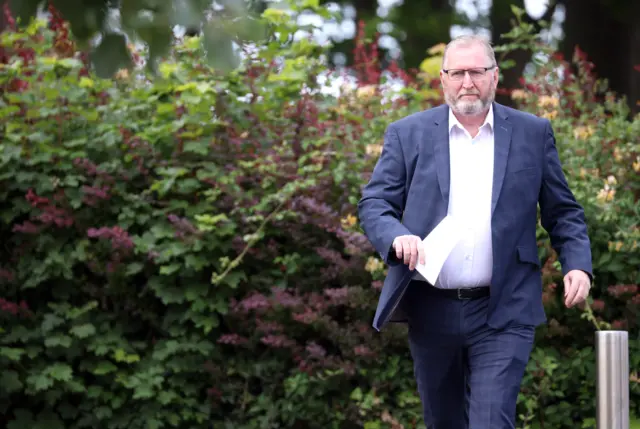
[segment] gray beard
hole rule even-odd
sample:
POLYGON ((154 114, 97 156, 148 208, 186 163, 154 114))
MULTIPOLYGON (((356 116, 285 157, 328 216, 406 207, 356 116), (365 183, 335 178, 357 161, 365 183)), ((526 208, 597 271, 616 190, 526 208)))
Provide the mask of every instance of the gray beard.
POLYGON ((478 99, 474 101, 467 101, 460 99, 453 99, 447 94, 445 94, 445 101, 456 114, 463 116, 473 116, 478 115, 488 108, 495 98, 495 92, 493 90, 486 99, 478 99))

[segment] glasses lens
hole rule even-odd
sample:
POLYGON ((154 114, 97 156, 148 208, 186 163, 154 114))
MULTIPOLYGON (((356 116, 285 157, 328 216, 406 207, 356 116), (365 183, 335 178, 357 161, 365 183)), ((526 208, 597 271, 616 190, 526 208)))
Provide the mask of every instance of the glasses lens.
POLYGON ((463 80, 466 72, 468 72, 471 79, 474 80, 479 80, 486 76, 486 70, 483 68, 474 68, 476 69, 462 70, 450 70, 448 73, 452 80, 463 80))

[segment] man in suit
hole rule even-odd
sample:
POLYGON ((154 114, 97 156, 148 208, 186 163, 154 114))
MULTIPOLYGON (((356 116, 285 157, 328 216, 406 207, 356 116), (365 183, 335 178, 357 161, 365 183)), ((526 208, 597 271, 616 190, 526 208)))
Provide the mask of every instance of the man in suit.
POLYGON ((506 429, 515 427, 516 403, 520 385, 533 345, 535 327, 546 320, 542 300, 541 269, 536 240, 537 208, 539 203, 542 225, 549 233, 553 247, 557 251, 564 275, 564 301, 569 308, 586 299, 592 279, 591 252, 583 210, 570 191, 561 166, 550 121, 494 103, 499 74, 492 46, 480 36, 464 36, 451 41, 446 49, 440 74, 446 105, 419 112, 392 123, 386 131, 382 153, 359 203, 359 218, 366 235, 389 267, 372 326, 379 331, 388 322, 408 322, 409 343, 426 425, 429 429, 506 429), (428 283, 414 268, 429 258, 420 242, 447 214, 457 220, 462 237, 446 260, 434 286, 428 283))

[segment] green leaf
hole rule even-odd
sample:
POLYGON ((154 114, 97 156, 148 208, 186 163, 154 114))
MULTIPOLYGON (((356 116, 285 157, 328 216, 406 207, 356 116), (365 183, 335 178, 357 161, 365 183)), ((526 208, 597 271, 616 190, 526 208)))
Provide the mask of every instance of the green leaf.
POLYGON ((223 281, 225 283, 234 289, 238 287, 239 284, 241 280, 246 280, 246 274, 242 271, 232 271, 226 275, 223 281))
POLYGON ((3 390, 9 393, 15 392, 20 390, 23 388, 23 384, 20 380, 19 374, 17 372, 10 370, 4 370, 0 375, 0 391, 3 390))
POLYGON ((100 43, 90 55, 91 60, 96 70, 96 74, 100 77, 105 78, 112 78, 117 71, 121 69, 131 69, 133 63, 131 54, 128 49, 125 36, 121 34, 116 34, 112 33, 104 36, 100 43))
POLYGON ((49 313, 44 315, 44 319, 42 322, 42 332, 46 334, 50 332, 57 327, 64 323, 64 319, 53 314, 49 313))
POLYGON ((104 406, 100 406, 102 407, 97 407, 94 411, 94 413, 99 420, 105 420, 110 418, 113 416, 113 412, 111 408, 104 406))
POLYGON ((134 263, 130 263, 127 267, 126 273, 128 276, 132 276, 139 273, 143 270, 144 266, 144 265, 138 262, 132 262, 134 263))
POLYGON ((31 374, 27 379, 27 384, 33 387, 36 391, 43 391, 53 386, 54 380, 45 374, 31 374))
POLYGON ((118 362, 122 362, 131 363, 137 362, 141 359, 140 358, 137 354, 127 354, 124 350, 120 349, 119 349, 115 351, 114 355, 114 359, 118 362))
POLYGON ((187 142, 184 146, 184 152, 189 152, 198 154, 203 155, 207 155, 210 150, 209 146, 209 142, 205 140, 201 140, 199 141, 193 141, 187 142))
POLYGON ((70 381, 72 377, 73 373, 72 369, 69 365, 62 363, 57 363, 50 366, 46 369, 46 373, 55 380, 60 381, 70 381))
POLYGON ((16 409, 14 413, 15 418, 7 424, 7 429, 20 429, 33 428, 35 425, 32 412, 28 410, 24 409, 16 409))
MULTIPOLYGON (((162 422, 154 418, 152 418, 147 421, 147 429, 159 429, 163 427, 164 425, 162 422)), ((177 428, 178 424, 177 424, 172 425, 177 428)))
POLYGON ((81 307, 76 307, 69 309, 66 313, 67 317, 72 320, 77 318, 83 315, 96 308, 98 305, 97 301, 90 301, 81 307))
POLYGON ((44 342, 46 347, 50 348, 55 347, 60 347, 69 348, 72 344, 73 341, 71 337, 66 335, 57 335, 53 336, 46 337, 44 342))
POLYGON ((148 385, 144 384, 144 385, 137 386, 133 395, 133 399, 145 399, 152 398, 155 394, 155 393, 152 387, 148 385))
POLYGON ((103 394, 104 390, 101 386, 93 385, 87 388, 87 397, 90 398, 95 399, 93 398, 98 398, 103 394))
POLYGON ((518 19, 521 18, 525 11, 525 10, 521 8, 514 4, 511 4, 510 7, 512 12, 518 19))
POLYGON ((118 368, 112 363, 108 361, 100 361, 97 365, 93 370, 92 372, 97 375, 104 375, 113 372, 117 371, 118 368))
POLYGON ((173 263, 175 264, 165 265, 160 268, 160 274, 163 275, 170 275, 176 272, 181 268, 181 264, 173 263))
POLYGON ((65 429, 64 425, 58 416, 51 411, 46 410, 38 414, 35 425, 31 429, 65 429))
POLYGON ((95 326, 89 323, 81 325, 75 326, 71 329, 71 333, 77 337, 80 338, 86 338, 95 334, 96 330, 95 326))
POLYGON ((11 360, 15 361, 19 361, 21 357, 25 352, 25 350, 21 348, 0 347, 0 356, 3 356, 11 360))
POLYGON ((319 8, 319 0, 303 0, 303 1, 300 7, 303 8, 308 8, 315 9, 319 8))

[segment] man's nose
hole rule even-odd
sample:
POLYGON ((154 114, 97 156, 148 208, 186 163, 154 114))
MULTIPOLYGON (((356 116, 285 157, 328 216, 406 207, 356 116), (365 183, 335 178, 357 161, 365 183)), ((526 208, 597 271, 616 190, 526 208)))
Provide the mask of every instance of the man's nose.
POLYGON ((469 73, 465 71, 464 76, 462 82, 463 87, 468 88, 473 87, 474 85, 469 73))

